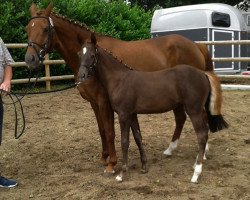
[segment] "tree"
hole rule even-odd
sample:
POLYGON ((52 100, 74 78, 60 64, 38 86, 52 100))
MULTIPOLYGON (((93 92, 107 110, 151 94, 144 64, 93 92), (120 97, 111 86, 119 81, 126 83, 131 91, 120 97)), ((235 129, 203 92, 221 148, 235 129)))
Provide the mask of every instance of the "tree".
MULTIPOLYGON (((201 0, 177 0, 173 1, 169 0, 130 0, 130 1, 132 5, 136 5, 136 4, 143 8, 147 10, 150 9, 150 10, 154 9, 154 7, 158 5, 159 6, 166 8, 168 7, 172 7, 186 5, 198 4, 205 3, 223 3, 228 4, 233 6, 240 2, 238 1, 240 0, 205 0, 207 1, 201 0)), ((248 1, 250 0, 246 0, 244 1, 248 1)))
POLYGON ((250 0, 245 0, 237 4, 237 8, 241 10, 248 11, 246 10, 250 9, 250 0))

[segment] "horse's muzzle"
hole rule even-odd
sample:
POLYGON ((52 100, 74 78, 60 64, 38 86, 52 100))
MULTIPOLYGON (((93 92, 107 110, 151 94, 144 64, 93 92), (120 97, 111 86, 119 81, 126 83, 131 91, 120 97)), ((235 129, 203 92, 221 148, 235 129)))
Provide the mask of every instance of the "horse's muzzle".
POLYGON ((30 70, 38 70, 40 65, 40 61, 37 55, 32 54, 28 54, 26 53, 25 57, 25 61, 27 65, 30 70))

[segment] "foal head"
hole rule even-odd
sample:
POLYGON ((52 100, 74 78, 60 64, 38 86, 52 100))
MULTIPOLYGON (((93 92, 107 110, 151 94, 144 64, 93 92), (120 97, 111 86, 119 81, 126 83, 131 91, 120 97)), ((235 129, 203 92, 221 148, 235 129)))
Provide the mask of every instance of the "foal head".
POLYGON ((91 36, 91 42, 87 41, 83 44, 81 49, 78 53, 80 66, 79 65, 79 69, 77 77, 77 84, 79 84, 86 80, 94 71, 97 63, 97 56, 96 39, 93 33, 91 36))
POLYGON ((43 62, 45 54, 52 49, 53 43, 53 38, 54 28, 53 23, 50 17, 49 17, 52 10, 52 4, 49 4, 49 5, 46 9, 42 11, 38 11, 38 10, 35 4, 32 4, 30 8, 31 17, 26 29, 28 37, 28 46, 25 57, 25 61, 29 68, 33 70, 38 69, 40 65, 43 62))

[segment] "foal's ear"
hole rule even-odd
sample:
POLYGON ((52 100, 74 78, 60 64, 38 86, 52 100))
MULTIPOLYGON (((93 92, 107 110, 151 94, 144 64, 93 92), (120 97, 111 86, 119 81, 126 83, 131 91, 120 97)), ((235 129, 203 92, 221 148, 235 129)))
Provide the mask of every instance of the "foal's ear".
POLYGON ((32 17, 35 16, 36 16, 37 12, 37 7, 35 3, 32 3, 32 4, 29 9, 30 13, 32 17))
POLYGON ((53 3, 50 3, 46 9, 45 10, 45 16, 49 17, 50 14, 53 8, 53 3))
POLYGON ((95 34, 93 33, 91 33, 91 44, 92 42, 95 46, 97 42, 96 39, 95 34))

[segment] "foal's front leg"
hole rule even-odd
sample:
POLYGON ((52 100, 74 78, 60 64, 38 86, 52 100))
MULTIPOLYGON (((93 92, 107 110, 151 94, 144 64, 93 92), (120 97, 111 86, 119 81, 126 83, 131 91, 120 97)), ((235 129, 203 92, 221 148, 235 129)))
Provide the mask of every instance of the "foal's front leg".
POLYGON ((142 165, 141 170, 142 173, 146 173, 148 172, 147 163, 147 159, 143 146, 142 142, 142 138, 140 129, 138 119, 136 114, 132 116, 132 120, 131 125, 132 132, 136 143, 139 149, 141 160, 142 165))
POLYGON ((120 173, 116 178, 116 179, 118 182, 122 182, 124 177, 124 173, 128 170, 128 157, 129 139, 129 132, 131 123, 131 119, 127 116, 117 114, 119 115, 119 120, 121 132, 121 143, 123 159, 122 160, 122 169, 120 173))

